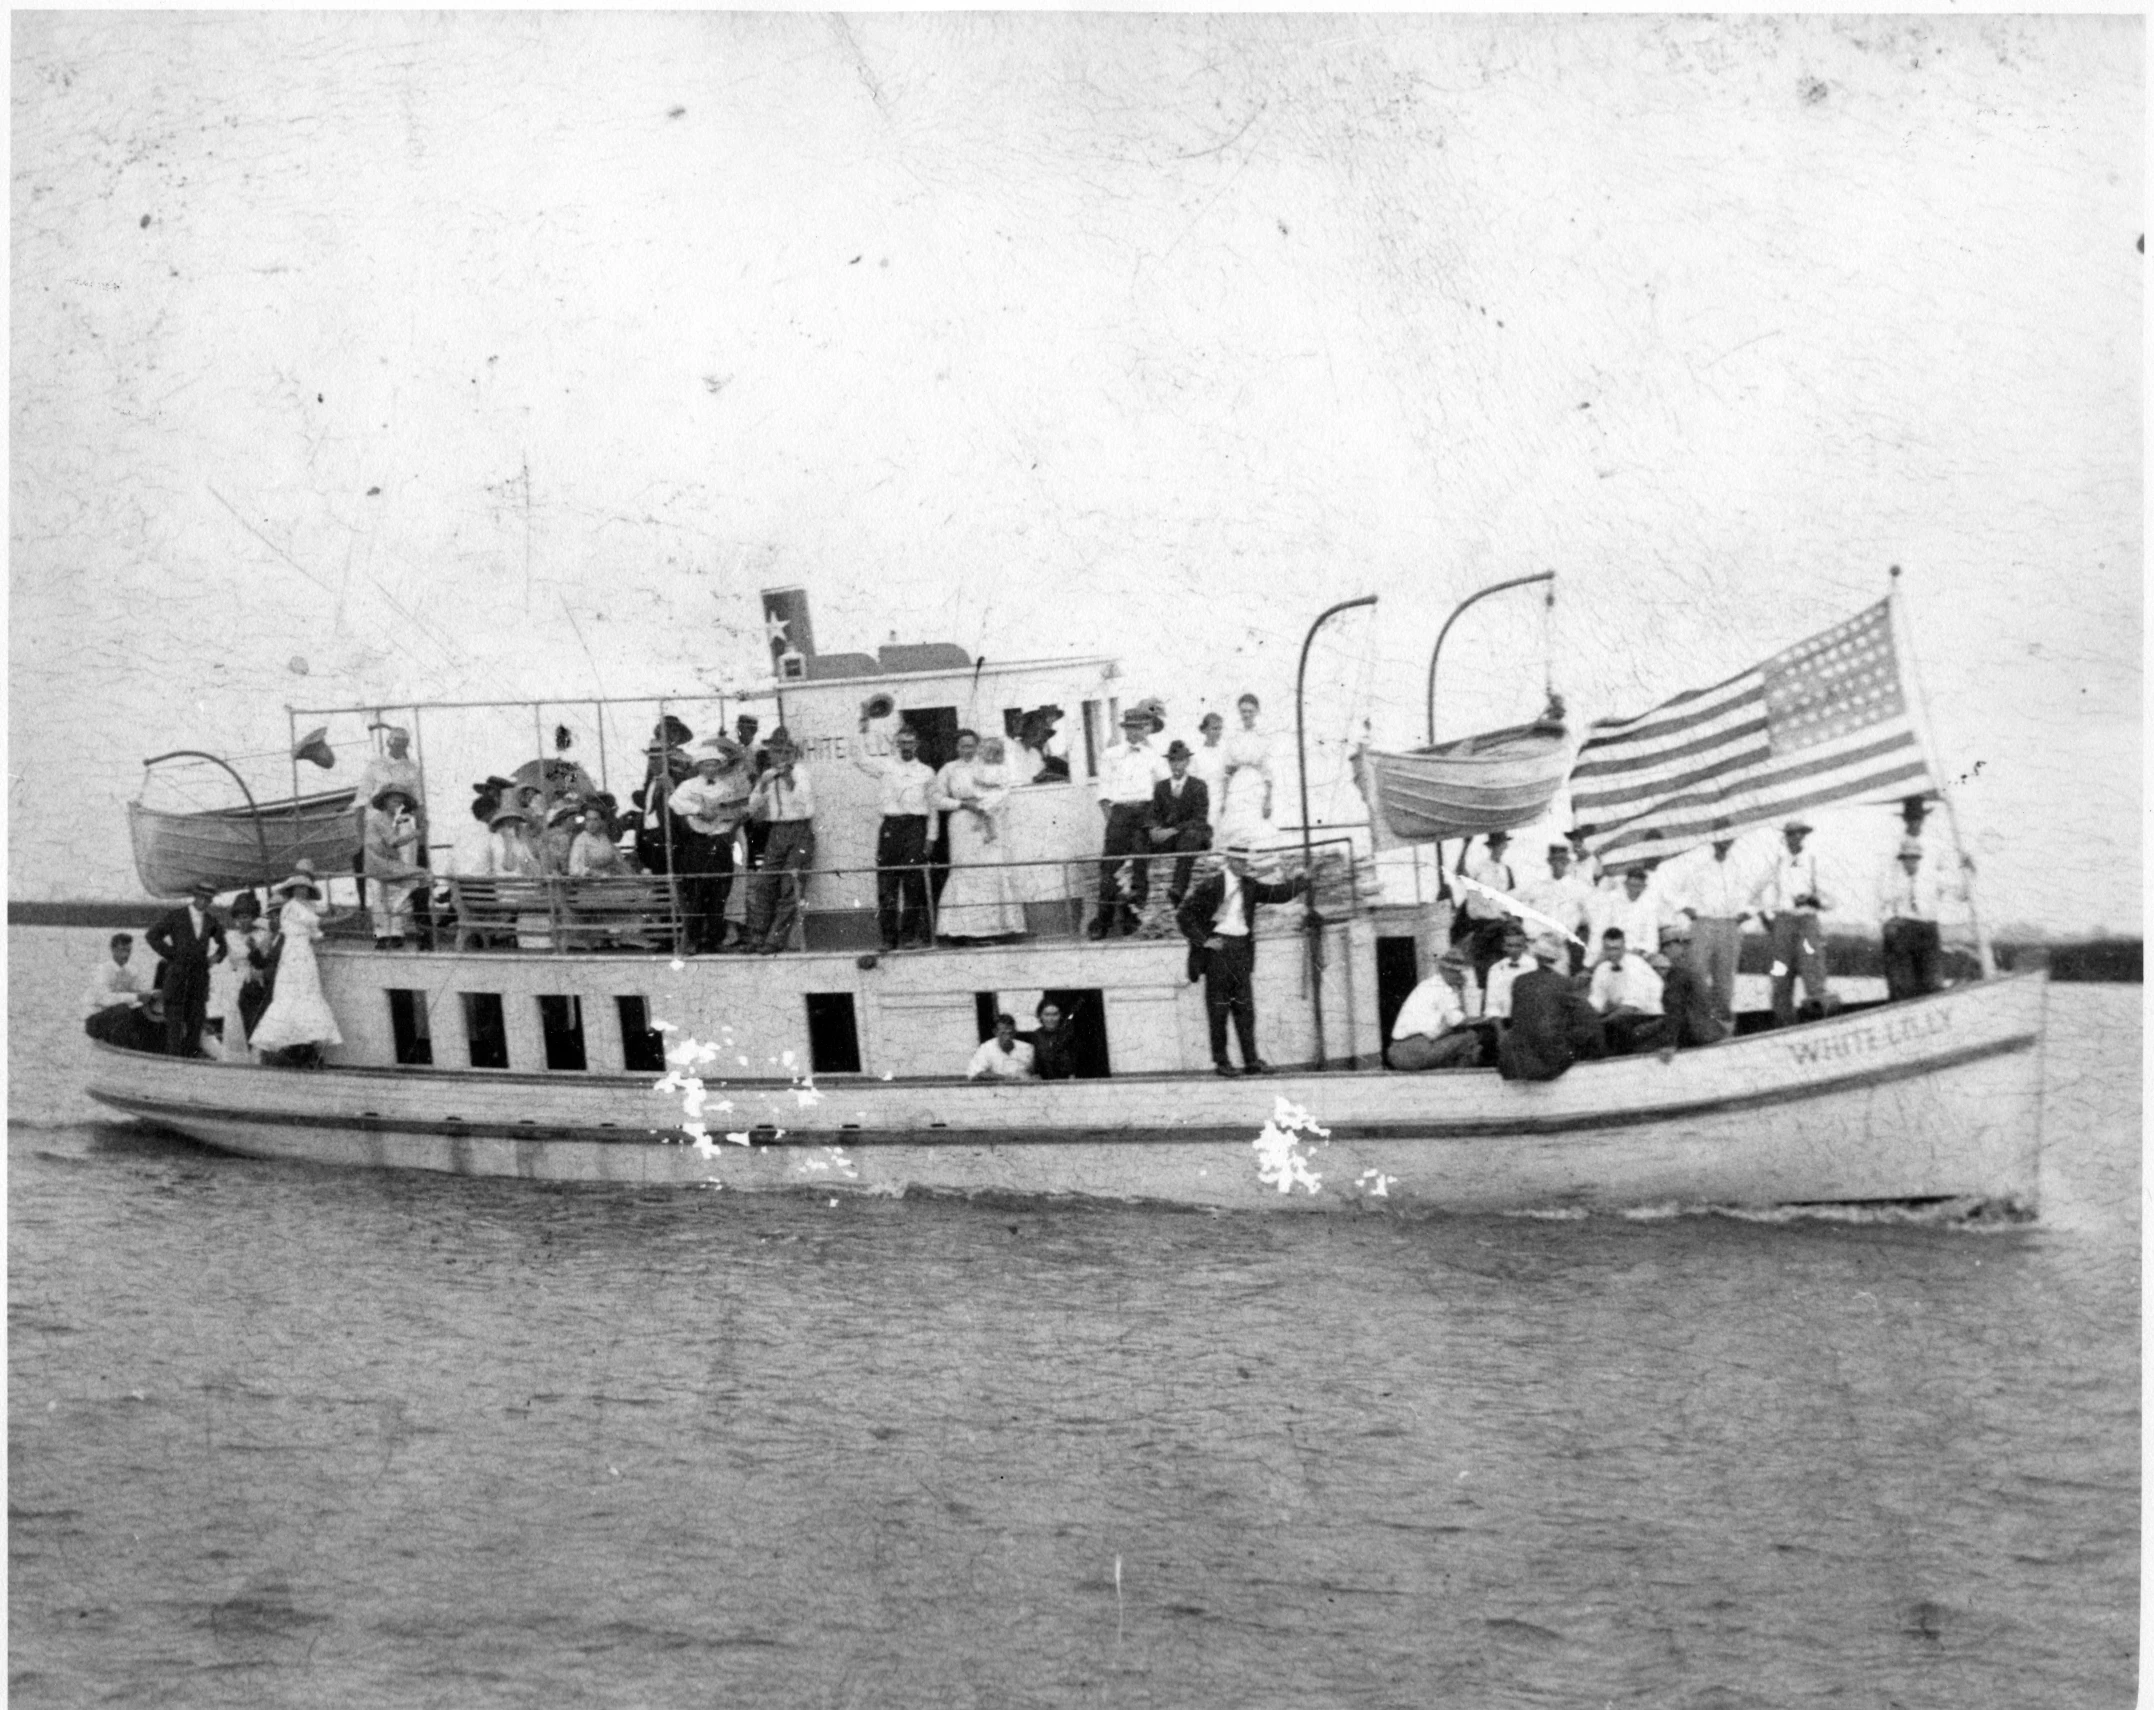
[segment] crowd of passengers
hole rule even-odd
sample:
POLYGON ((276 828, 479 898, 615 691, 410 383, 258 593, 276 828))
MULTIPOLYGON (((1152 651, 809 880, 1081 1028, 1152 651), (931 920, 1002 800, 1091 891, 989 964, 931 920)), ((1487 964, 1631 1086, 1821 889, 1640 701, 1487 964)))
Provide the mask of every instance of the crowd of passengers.
MULTIPOLYGON (((1552 1080, 1577 1060, 1716 1044, 1734 1032, 1735 978, 1742 932, 1755 919, 1768 937, 1773 1024, 1829 1014, 1836 1006, 1827 971, 1821 915, 1837 906, 1825 889, 1809 822, 1793 817, 1781 827, 1778 847, 1766 851, 1719 821, 1708 845, 1661 865, 1596 863, 1581 833, 1547 847, 1547 877, 1521 883, 1508 860, 1508 834, 1497 832, 1461 861, 1463 899, 1453 915, 1452 944, 1403 1004, 1393 1025, 1385 1059, 1396 1070, 1497 1066, 1508 1079, 1552 1080)), ((1950 865, 1921 837, 1928 803, 1914 796, 1902 802, 1904 834, 1872 889, 1889 1001, 1938 991, 1942 975, 1941 918, 1952 905, 1967 903, 1967 859, 1950 865)))
MULTIPOLYGON (((555 760, 477 785, 472 812, 488 828, 483 873, 502 878, 580 878, 669 873, 679 877, 684 951, 776 955, 793 947, 815 845, 816 791, 811 771, 783 726, 761 739, 755 716, 698 742, 687 724, 669 714, 653 729, 643 781, 625 809, 570 761, 555 760), (744 921, 728 919, 733 886, 744 872, 749 882, 744 921)), ((1017 939, 1027 932, 1022 900, 1005 856, 1010 789, 1068 766, 1051 758, 1052 720, 1024 735, 1021 759, 1002 738, 957 731, 954 757, 938 769, 919 759, 920 734, 900 723, 889 756, 857 751, 849 762, 878 783, 876 864, 878 933, 886 950, 1017 939)), ((1166 716, 1158 700, 1141 700, 1122 717, 1123 740, 1106 753, 1097 787, 1103 834, 1098 906, 1087 932, 1095 939, 1138 932, 1152 891, 1154 861, 1164 870, 1170 909, 1188 895, 1200 855, 1220 841, 1268 841, 1273 792, 1271 739, 1258 728, 1259 700, 1241 695, 1232 736, 1217 712, 1200 720, 1194 746, 1178 738, 1160 747, 1166 716)), ((387 726, 385 747, 360 778, 358 840, 378 948, 398 948, 427 929, 414 921, 431 896, 423 809, 407 731, 387 726)))

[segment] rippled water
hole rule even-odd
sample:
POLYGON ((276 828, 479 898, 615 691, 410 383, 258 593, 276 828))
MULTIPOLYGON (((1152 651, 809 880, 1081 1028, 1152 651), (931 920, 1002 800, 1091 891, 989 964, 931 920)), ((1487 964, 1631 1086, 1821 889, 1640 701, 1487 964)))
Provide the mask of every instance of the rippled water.
POLYGON ((250 1163, 94 1120, 79 1093, 73 998, 100 934, 15 929, 10 988, 10 1612, 14 1703, 425 1705, 1690 1705, 2104 1706, 2132 1701, 2138 1576, 2139 991, 2057 987, 2043 1221, 2001 1233, 1885 1221, 1290 1217, 569 1188, 250 1163))

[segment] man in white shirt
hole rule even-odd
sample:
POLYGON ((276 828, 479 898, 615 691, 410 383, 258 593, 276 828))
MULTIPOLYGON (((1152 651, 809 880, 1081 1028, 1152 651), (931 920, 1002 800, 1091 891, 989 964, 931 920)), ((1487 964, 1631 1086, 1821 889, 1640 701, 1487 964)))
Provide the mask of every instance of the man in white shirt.
POLYGON ((1603 1017, 1604 1033, 1611 1054, 1621 1054, 1632 1049, 1647 1020, 1657 1023, 1662 1014, 1663 981, 1647 960, 1628 946, 1622 931, 1611 927, 1601 935, 1602 955, 1594 970, 1587 1000, 1603 1017))
POLYGON ((1735 856, 1736 839, 1729 820, 1715 820, 1710 848, 1684 856, 1667 870, 1668 894, 1672 907, 1691 921, 1688 964, 1703 987, 1717 1017, 1732 1025, 1742 924, 1750 915, 1750 899, 1757 880, 1750 861, 1735 856))
POLYGON ((1895 857, 1878 881, 1876 909, 1881 925, 1883 963, 1890 1002, 1935 992, 1941 985, 1941 912, 1948 897, 1961 903, 1966 900, 1965 884, 1949 886, 1944 873, 1928 859, 1921 838, 1911 835, 1902 839, 1895 857))
POLYGON ((1477 1066, 1482 1056, 1482 1034, 1467 1017, 1462 991, 1468 961, 1457 949, 1444 951, 1431 974, 1414 988, 1399 1010, 1392 1027, 1386 1061, 1393 1070, 1410 1071, 1477 1066))
POLYGON ((1585 955, 1584 940, 1589 929, 1594 888, 1574 868, 1572 847, 1566 842, 1552 842, 1547 847, 1548 878, 1527 882, 1518 893, 1521 902, 1562 925, 1572 936, 1566 952, 1572 974, 1582 971, 1585 955))
POLYGON ((1231 842, 1222 852, 1222 870, 1193 884, 1177 912, 1177 922, 1190 944, 1188 978, 1205 980, 1210 1039, 1216 1074, 1229 1077, 1237 1073, 1227 1055, 1227 1031, 1231 1020, 1242 1054, 1242 1074, 1269 1074, 1271 1067, 1257 1055, 1253 998, 1254 912, 1258 903, 1285 903, 1309 888, 1306 874, 1281 883, 1268 883, 1252 877, 1248 845, 1231 842))
MULTIPOLYGON (((1471 926, 1465 947, 1478 982, 1485 984, 1487 968, 1502 955, 1502 942, 1505 922, 1511 918, 1501 903, 1474 886, 1464 886, 1462 909, 1471 926)), ((1467 859, 1464 876, 1485 888, 1508 895, 1517 889, 1515 875, 1507 860, 1508 832, 1498 831, 1487 834, 1485 854, 1467 859)))
MULTIPOLYGON (((856 769, 879 781, 881 818, 876 855, 879 930, 885 951, 913 945, 931 949, 934 942, 924 870, 930 838, 930 797, 937 774, 918 758, 918 734, 909 726, 901 725, 893 735, 894 756, 872 756, 860 742, 851 758, 856 769)), ((866 737, 871 719, 864 712, 858 724, 861 737, 866 737)))
POLYGON ((1031 1045, 1017 1037, 1015 1018, 1005 1013, 995 1016, 995 1035, 980 1044, 970 1061, 967 1071, 968 1081, 986 1078, 1013 1080, 1030 1078, 1033 1072, 1034 1053, 1031 1045))
POLYGON ((1797 817, 1783 825, 1784 844, 1771 867, 1757 882, 1751 896, 1752 906, 1765 917, 1770 940, 1772 1005, 1776 1026, 1790 1025, 1797 1017, 1794 983, 1800 977, 1806 1001, 1822 1015, 1831 1008, 1819 915, 1833 905, 1820 885, 1816 857, 1803 846, 1813 827, 1797 817))
POLYGON ((1610 930, 1621 932, 1632 950, 1645 957, 1658 952, 1660 923, 1663 912, 1662 898, 1644 864, 1634 864, 1624 870, 1619 888, 1596 893, 1590 909, 1591 935, 1596 944, 1610 930))
POLYGON ((1172 776, 1166 761, 1148 743, 1152 725, 1149 714, 1132 707, 1120 720, 1127 742, 1108 751, 1101 763, 1098 801, 1104 822, 1098 912, 1087 932, 1093 940, 1115 933, 1134 934, 1149 894, 1149 835, 1154 786, 1172 776))
MULTIPOLYGON (((410 733, 401 726, 385 725, 381 727, 388 752, 372 754, 362 769, 355 785, 354 804, 358 843, 364 851, 369 807, 385 789, 393 788, 402 792, 410 803, 418 833, 414 860, 422 867, 428 864, 425 852, 427 820, 418 765, 409 755, 410 733)), ((362 858, 361 873, 366 872, 362 858)))
POLYGON ((1503 957, 1490 965, 1484 983, 1480 1015, 1484 1021, 1508 1020, 1510 1015, 1510 995, 1513 982, 1521 975, 1535 970, 1540 964, 1529 951, 1528 933, 1523 922, 1514 918, 1505 923, 1502 940, 1503 957))
POLYGON ((730 738, 719 734, 698 745, 697 774, 674 786, 668 801, 674 817, 673 849, 677 870, 682 874, 687 947, 690 952, 716 952, 724 948, 727 929, 725 914, 736 866, 734 843, 745 813, 750 787, 746 751, 730 738))
POLYGON ((746 948, 767 955, 788 950, 815 847, 813 824, 815 805, 812 781, 787 731, 782 725, 774 730, 763 748, 769 765, 756 780, 749 801, 750 822, 764 827, 761 865, 751 882, 745 940, 746 948))
POLYGON ((163 1022, 155 1007, 157 1000, 137 967, 131 965, 133 937, 121 932, 109 939, 108 956, 92 975, 84 992, 84 1031, 92 1038, 121 1048, 155 1052, 163 1045, 163 1022))

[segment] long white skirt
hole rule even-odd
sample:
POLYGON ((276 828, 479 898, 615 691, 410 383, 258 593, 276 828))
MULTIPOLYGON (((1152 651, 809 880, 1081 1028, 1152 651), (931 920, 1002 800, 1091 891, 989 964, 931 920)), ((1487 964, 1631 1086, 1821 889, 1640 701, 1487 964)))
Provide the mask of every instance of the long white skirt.
POLYGON ((278 1050, 301 1044, 341 1045, 341 1033, 321 989, 318 966, 310 937, 297 933, 287 934, 278 964, 273 997, 250 1042, 257 1051, 278 1050))
POLYGON ((936 932, 942 936, 962 938, 992 938, 1022 934, 1026 929, 1024 910, 1012 874, 1001 858, 1009 835, 998 821, 995 843, 985 842, 981 821, 971 813, 953 812, 949 821, 950 870, 936 917, 936 932))

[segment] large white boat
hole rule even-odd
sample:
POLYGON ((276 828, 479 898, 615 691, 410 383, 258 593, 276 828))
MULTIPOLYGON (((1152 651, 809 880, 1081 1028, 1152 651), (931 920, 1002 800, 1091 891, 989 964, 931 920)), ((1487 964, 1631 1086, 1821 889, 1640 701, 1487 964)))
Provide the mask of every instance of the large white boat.
POLYGON ((525 894, 479 918, 447 875, 433 948, 381 951, 368 938, 326 941, 318 963, 344 1038, 315 1069, 167 1057, 93 1044, 89 1091, 106 1105, 229 1151, 258 1157, 565 1181, 706 1184, 728 1190, 1067 1195, 1228 1207, 1393 1205, 1465 1211, 1935 1201, 2029 1214, 2038 1205, 2044 977, 1994 978, 1687 1051, 1582 1062, 1551 1083, 1506 1082, 1492 1068, 1402 1075, 1381 1066, 1389 1020, 1442 943, 1449 903, 1386 900, 1348 831, 1306 832, 1274 852, 1281 865, 1322 870, 1321 910, 1269 906, 1259 912, 1254 999, 1271 1076, 1215 1077, 1204 998, 1180 936, 1087 936, 1088 894, 1097 889, 1099 818, 1090 784, 1120 711, 1116 668, 1103 658, 993 666, 918 649, 890 661, 800 658, 800 613, 773 641, 782 678, 767 696, 814 768, 820 848, 797 949, 775 956, 681 955, 672 880, 636 880, 636 931, 617 908, 585 909, 575 880, 528 881, 525 894), (1079 709, 1066 768, 1027 750, 1006 823, 1026 931, 1007 941, 887 953, 874 931, 874 782, 848 763, 902 719, 923 730, 1018 729, 1042 705, 1079 709), (960 1072, 1001 1011, 1029 1016, 1044 997, 1076 1016, 1084 1064, 1074 1080, 967 1083, 960 1072), (881 697, 870 733, 859 731, 863 694, 881 697))

